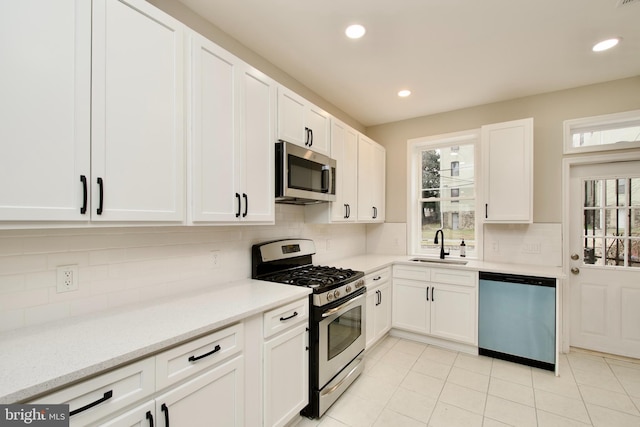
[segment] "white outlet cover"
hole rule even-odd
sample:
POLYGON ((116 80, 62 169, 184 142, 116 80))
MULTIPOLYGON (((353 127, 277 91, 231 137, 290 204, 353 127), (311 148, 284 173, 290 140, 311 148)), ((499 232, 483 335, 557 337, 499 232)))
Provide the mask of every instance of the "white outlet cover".
POLYGON ((57 292, 59 293, 73 291, 77 290, 79 288, 79 284, 78 265, 67 265, 65 266, 57 266, 57 292))

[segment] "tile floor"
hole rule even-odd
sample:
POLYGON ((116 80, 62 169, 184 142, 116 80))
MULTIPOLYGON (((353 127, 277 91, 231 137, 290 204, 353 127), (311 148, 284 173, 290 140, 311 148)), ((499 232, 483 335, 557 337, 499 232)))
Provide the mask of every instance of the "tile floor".
POLYGON ((366 354, 366 370, 320 420, 301 419, 295 427, 419 426, 444 427, 553 426, 640 427, 640 360, 620 360, 574 351, 561 357, 559 378, 550 372, 481 356, 473 356, 415 342, 388 336, 366 354))

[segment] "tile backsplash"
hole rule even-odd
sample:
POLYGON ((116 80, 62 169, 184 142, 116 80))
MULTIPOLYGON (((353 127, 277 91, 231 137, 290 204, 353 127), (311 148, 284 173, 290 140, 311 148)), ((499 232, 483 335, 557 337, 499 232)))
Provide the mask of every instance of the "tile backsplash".
POLYGON ((25 230, 0 230, 0 332, 135 303, 158 297, 178 295, 182 292, 221 284, 250 277, 251 263, 250 251, 252 244, 279 238, 297 237, 310 238, 317 244, 313 263, 329 263, 333 260, 366 253, 366 226, 362 224, 317 225, 304 223, 304 209, 300 206, 276 205, 276 224, 261 226, 223 226, 99 228, 25 230), (78 265, 79 290, 59 294, 56 289, 56 269, 64 265, 78 265))

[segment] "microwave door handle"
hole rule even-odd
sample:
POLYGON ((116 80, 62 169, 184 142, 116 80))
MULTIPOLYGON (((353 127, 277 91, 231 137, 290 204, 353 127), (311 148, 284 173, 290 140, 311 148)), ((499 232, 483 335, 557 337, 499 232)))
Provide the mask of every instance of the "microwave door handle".
POLYGON ((330 169, 325 168, 324 166, 321 172, 321 187, 322 185, 321 192, 324 193, 328 193, 330 192, 331 180, 330 169))

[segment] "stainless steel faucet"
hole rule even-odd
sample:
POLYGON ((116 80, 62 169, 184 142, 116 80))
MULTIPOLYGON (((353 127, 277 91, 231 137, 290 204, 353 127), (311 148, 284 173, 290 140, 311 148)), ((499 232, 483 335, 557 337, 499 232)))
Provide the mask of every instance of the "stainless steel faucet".
POLYGON ((440 229, 436 231, 434 240, 434 244, 438 244, 438 233, 442 234, 441 235, 441 244, 440 259, 445 259, 445 255, 449 255, 449 252, 445 252, 444 249, 444 236, 443 231, 444 230, 440 229))

